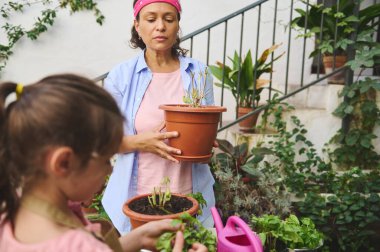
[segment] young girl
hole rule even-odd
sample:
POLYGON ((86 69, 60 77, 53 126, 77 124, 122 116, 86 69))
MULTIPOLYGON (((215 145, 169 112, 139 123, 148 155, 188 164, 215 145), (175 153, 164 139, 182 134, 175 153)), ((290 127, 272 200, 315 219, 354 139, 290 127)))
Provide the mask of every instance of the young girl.
MULTIPOLYGON (((80 211, 74 211, 78 206, 75 202, 85 201, 93 196, 104 183, 104 179, 112 170, 109 160, 119 147, 123 134, 123 118, 113 98, 105 91, 88 79, 73 75, 55 75, 43 79, 35 84, 24 87, 14 83, 0 83, 0 251, 111 251, 110 247, 105 244, 99 232, 99 226, 89 223, 80 211), (5 106, 6 98, 16 92, 17 100, 5 106)), ((156 239, 165 231, 174 231, 178 229, 170 224, 170 219, 158 222, 151 222, 120 238, 114 250, 137 251, 143 248, 154 249, 156 239)), ((182 251, 183 236, 178 231, 175 251, 182 251)), ((195 243, 193 250, 204 251, 204 246, 195 243)))

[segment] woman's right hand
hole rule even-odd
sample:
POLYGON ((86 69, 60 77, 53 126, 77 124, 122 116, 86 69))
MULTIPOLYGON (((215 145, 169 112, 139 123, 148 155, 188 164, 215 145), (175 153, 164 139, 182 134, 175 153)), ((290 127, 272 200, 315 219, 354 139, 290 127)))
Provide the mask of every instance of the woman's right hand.
POLYGON ((130 152, 134 151, 149 152, 160 156, 161 157, 172 161, 178 163, 179 161, 175 159, 172 155, 181 155, 181 150, 172 147, 167 145, 164 141, 171 138, 178 137, 178 132, 174 131, 170 132, 160 132, 165 126, 165 122, 152 131, 146 132, 140 134, 124 136, 121 144, 119 150, 120 153, 130 152))

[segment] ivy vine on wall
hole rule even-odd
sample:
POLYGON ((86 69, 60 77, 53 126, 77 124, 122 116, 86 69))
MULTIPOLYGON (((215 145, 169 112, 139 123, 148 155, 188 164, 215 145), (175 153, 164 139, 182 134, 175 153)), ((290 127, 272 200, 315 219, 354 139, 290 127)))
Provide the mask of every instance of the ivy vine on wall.
POLYGON ((5 21, 1 28, 1 33, 5 33, 6 37, 5 41, 0 40, 0 74, 5 67, 9 58, 13 53, 14 48, 21 38, 26 37, 32 40, 36 40, 39 36, 53 26, 58 13, 62 10, 67 9, 69 10, 71 14, 84 11, 90 11, 94 13, 96 21, 99 25, 103 24, 105 17, 99 9, 96 2, 93 0, 32 0, 34 1, 26 0, 19 1, 8 1, 0 5, 0 15, 5 21), (25 27, 19 24, 12 23, 12 21, 17 15, 21 15, 34 6, 42 9, 38 16, 34 18, 34 23, 29 27, 25 27))

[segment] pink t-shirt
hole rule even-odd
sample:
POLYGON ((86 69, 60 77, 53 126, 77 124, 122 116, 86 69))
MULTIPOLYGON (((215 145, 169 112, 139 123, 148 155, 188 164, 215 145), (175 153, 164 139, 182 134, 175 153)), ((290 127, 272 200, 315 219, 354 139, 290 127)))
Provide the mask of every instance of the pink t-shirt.
MULTIPOLYGON (((180 69, 171 73, 153 73, 153 77, 146 91, 136 115, 135 126, 137 133, 141 133, 154 130, 164 121, 164 111, 157 108, 162 104, 175 104, 182 103, 184 92, 180 69)), ((170 178, 170 186, 171 192, 185 194, 192 193, 192 174, 191 163, 187 162, 181 162, 178 164, 162 158, 155 154, 140 151, 138 165, 138 179, 137 194, 151 193, 154 187, 160 185, 162 178, 166 176, 170 178)))
POLYGON ((112 252, 112 250, 104 243, 95 238, 90 232, 94 232, 99 233, 100 229, 100 224, 89 224, 85 226, 86 231, 82 229, 72 229, 53 239, 38 243, 26 244, 18 241, 14 235, 11 223, 9 221, 5 222, 4 221, 0 223, 0 252, 50 252, 52 251, 61 252, 84 251, 83 252, 91 251, 98 252, 112 252))

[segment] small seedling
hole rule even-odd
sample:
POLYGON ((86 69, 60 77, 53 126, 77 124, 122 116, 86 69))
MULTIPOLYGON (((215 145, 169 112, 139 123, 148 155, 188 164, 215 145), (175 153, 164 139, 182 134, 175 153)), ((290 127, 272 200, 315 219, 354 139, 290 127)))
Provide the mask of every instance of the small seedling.
POLYGON ((169 211, 165 209, 165 204, 170 201, 171 197, 170 186, 169 188, 170 180, 168 177, 164 177, 161 182, 161 185, 158 187, 154 187, 153 190, 152 195, 148 197, 149 204, 154 208, 158 208, 170 214, 170 212, 169 211))
POLYGON ((204 71, 205 72, 199 72, 199 87, 197 87, 195 80, 195 73, 191 72, 190 74, 191 78, 191 88, 189 91, 185 90, 185 96, 183 96, 183 103, 188 104, 192 107, 200 107, 202 102, 206 94, 205 89, 207 82, 207 78, 209 74, 208 72, 208 68, 206 67, 204 71))

